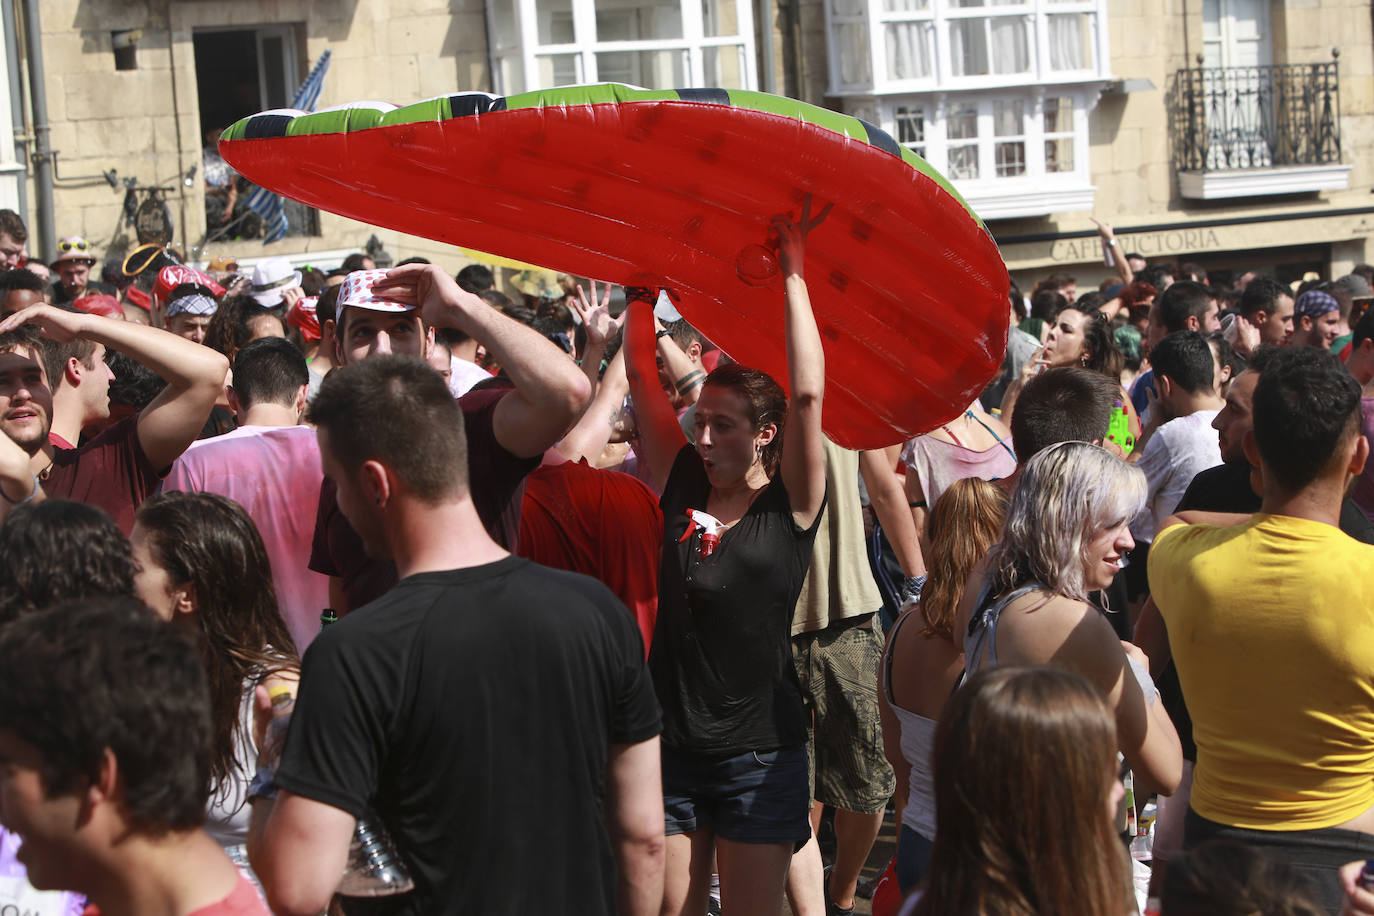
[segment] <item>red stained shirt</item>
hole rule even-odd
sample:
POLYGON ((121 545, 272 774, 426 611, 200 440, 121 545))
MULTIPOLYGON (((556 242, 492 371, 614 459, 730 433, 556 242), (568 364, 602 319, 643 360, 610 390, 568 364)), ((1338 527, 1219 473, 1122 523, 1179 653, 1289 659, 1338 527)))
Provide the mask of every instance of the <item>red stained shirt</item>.
POLYGON ((626 473, 592 468, 584 462, 540 466, 527 477, 521 519, 519 555, 545 566, 581 573, 599 579, 617 595, 633 615, 639 627, 647 655, 657 616, 657 582, 664 520, 655 495, 644 483, 626 473))
POLYGON ((119 421, 85 444, 75 449, 55 449, 51 469, 41 483, 48 498, 72 500, 99 507, 107 512, 126 535, 132 530, 136 508, 157 490, 160 480, 159 469, 154 468, 143 449, 137 433, 138 415, 119 421))

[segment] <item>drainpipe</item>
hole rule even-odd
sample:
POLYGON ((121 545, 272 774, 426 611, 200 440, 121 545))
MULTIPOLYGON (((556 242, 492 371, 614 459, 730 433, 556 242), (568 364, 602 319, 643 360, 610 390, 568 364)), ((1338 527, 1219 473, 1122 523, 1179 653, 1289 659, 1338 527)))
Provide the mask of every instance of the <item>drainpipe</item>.
POLYGON ((756 20, 762 25, 762 46, 761 51, 763 75, 763 91, 774 94, 778 93, 775 72, 775 50, 774 46, 775 20, 774 12, 776 0, 756 0, 756 20))
POLYGON ((42 51, 41 27, 37 0, 22 0, 27 49, 34 142, 33 157, 37 199, 36 230, 32 236, 39 250, 32 253, 46 264, 56 257, 55 247, 53 189, 53 167, 46 99, 46 87, 42 51))
POLYGON ((18 211, 27 224, 28 218, 27 193, 28 161, 28 148, 26 140, 20 140, 28 133, 24 117, 19 50, 16 30, 10 26, 17 24, 14 0, 0 0, 0 21, 3 27, 13 133, 15 137, 15 158, 24 169, 19 178, 18 211))

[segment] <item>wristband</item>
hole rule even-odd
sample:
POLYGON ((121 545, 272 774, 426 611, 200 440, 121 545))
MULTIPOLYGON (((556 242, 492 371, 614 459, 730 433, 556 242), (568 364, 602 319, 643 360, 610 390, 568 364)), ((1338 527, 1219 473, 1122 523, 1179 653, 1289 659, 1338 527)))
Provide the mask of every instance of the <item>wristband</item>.
POLYGON ((920 603, 923 588, 927 580, 927 574, 917 576, 904 579, 901 589, 900 601, 903 611, 920 603))
POLYGON ((1116 247, 1118 245, 1116 238, 1106 239, 1106 244, 1110 247, 1116 247))
POLYGON ((277 787, 275 781, 275 769, 270 767, 259 764, 253 778, 250 782, 247 793, 249 803, 259 798, 270 799, 275 799, 277 795, 277 787))
POLYGON ((3 488, 0 488, 0 497, 6 502, 13 506, 22 505, 31 502, 37 495, 39 488, 39 480, 37 474, 31 473, 33 486, 29 495, 21 500, 12 500, 4 493, 3 488))

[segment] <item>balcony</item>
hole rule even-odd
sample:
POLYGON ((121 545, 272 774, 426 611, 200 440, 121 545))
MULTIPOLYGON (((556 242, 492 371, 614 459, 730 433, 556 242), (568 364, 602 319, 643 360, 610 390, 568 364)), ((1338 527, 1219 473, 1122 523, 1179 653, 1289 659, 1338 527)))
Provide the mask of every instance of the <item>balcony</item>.
POLYGON ((1200 67, 1176 71, 1168 98, 1173 162, 1183 198, 1215 199, 1307 193, 1347 188, 1351 166, 1341 164, 1338 63, 1224 68, 1200 67))

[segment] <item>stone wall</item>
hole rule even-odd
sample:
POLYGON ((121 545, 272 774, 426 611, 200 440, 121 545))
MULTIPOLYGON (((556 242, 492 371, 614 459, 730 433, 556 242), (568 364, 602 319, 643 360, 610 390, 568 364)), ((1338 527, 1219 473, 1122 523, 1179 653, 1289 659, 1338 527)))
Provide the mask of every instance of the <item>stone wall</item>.
MULTIPOLYGON (((1177 69, 1194 66, 1201 51, 1202 0, 1111 0, 1108 19, 1113 76, 1124 79, 1148 79, 1156 90, 1103 95, 1091 117, 1092 180, 1097 189, 1094 214, 1122 228, 1152 227, 1141 236, 1143 244, 1157 247, 1151 255, 1179 260, 1211 252, 1249 252, 1295 245, 1332 245, 1332 275, 1347 272, 1350 266, 1373 255, 1364 248, 1374 225, 1374 213, 1324 215, 1325 211, 1370 210, 1370 187, 1374 182, 1374 164, 1365 153, 1374 140, 1374 47, 1370 0, 1276 0, 1270 5, 1274 63, 1300 64, 1330 61, 1332 48, 1340 48, 1340 123, 1344 164, 1352 166, 1347 190, 1203 202, 1181 199, 1171 162, 1166 99, 1177 69)), ((1099 247, 1092 238, 1006 244, 1002 249, 1017 280, 1027 282, 1054 269, 1078 266, 1081 278, 1106 276, 1099 247)), ((1087 213, 1066 213, 1040 221, 992 225, 994 236, 1010 238, 1032 234, 1072 233, 1094 229, 1087 213)))
MULTIPOLYGON (((334 58, 319 105, 375 98, 400 104, 461 89, 491 90, 482 0, 43 0, 42 19, 53 146, 60 151, 59 175, 94 175, 112 169, 146 183, 174 178, 200 162, 200 125, 193 36, 200 29, 291 23, 295 26, 302 73, 328 47, 334 58), (116 70, 111 32, 140 28, 136 70, 116 70)), ((1374 139, 1374 48, 1370 0, 1272 0, 1271 26, 1276 64, 1329 61, 1333 46, 1340 49, 1343 160, 1352 167, 1347 191, 1202 203, 1180 199, 1172 168, 1166 102, 1175 71, 1193 63, 1201 48, 1202 0, 1111 0, 1107 21, 1114 77, 1150 81, 1154 90, 1104 93, 1091 116, 1091 164, 1096 214, 1127 231, 1143 226, 1161 237, 1161 255, 1183 258, 1193 250, 1237 251, 1307 243, 1336 245, 1332 256, 1343 265, 1365 259, 1366 217, 1360 213, 1325 217, 1321 211, 1369 208, 1374 165, 1364 153, 1374 139), (1186 234, 1199 221, 1209 224, 1205 236, 1186 234)), ((776 86, 813 103, 823 103, 828 84, 823 0, 769 0, 773 21, 758 27, 774 44, 776 86)), ((320 237, 288 239, 267 247, 258 242, 218 243, 212 252, 245 258, 280 253, 325 253, 357 249, 375 233, 396 257, 418 254, 457 263, 464 259, 452 248, 321 213, 320 237)), ((57 234, 86 234, 100 249, 130 244, 130 231, 117 228, 123 193, 98 180, 59 183, 55 196, 57 234)), ((1018 277, 1074 264, 1089 272, 1101 259, 1091 244, 1062 240, 1008 242, 1003 252, 1018 277)), ((168 197, 180 244, 194 248, 203 230, 203 193, 198 179, 189 190, 177 184, 168 197)), ((992 224, 995 237, 1013 239, 1091 230, 1088 213, 992 224)))
MULTIPOLYGON (((483 0, 43 0, 42 22, 53 146, 61 151, 59 174, 90 175, 116 168, 120 177, 137 177, 143 185, 175 178, 201 162, 202 140, 193 36, 198 30, 288 24, 294 26, 300 69, 296 82, 327 47, 333 57, 318 107, 371 98, 401 104, 462 89, 490 90, 483 0), (116 70, 111 32, 142 29, 136 53, 137 70, 116 70)), ((458 265, 467 260, 452 247, 321 213, 319 237, 290 237, 266 247, 261 241, 217 242, 201 254, 250 258, 278 254, 302 255, 360 249, 374 233, 397 258, 418 254, 458 265)), ((101 250, 115 253, 136 243, 129 228, 118 226, 123 194, 102 181, 60 182, 54 194, 58 235, 84 234, 101 250)), ((178 245, 193 254, 205 231, 203 186, 198 176, 190 189, 177 182, 168 195, 178 245)))

